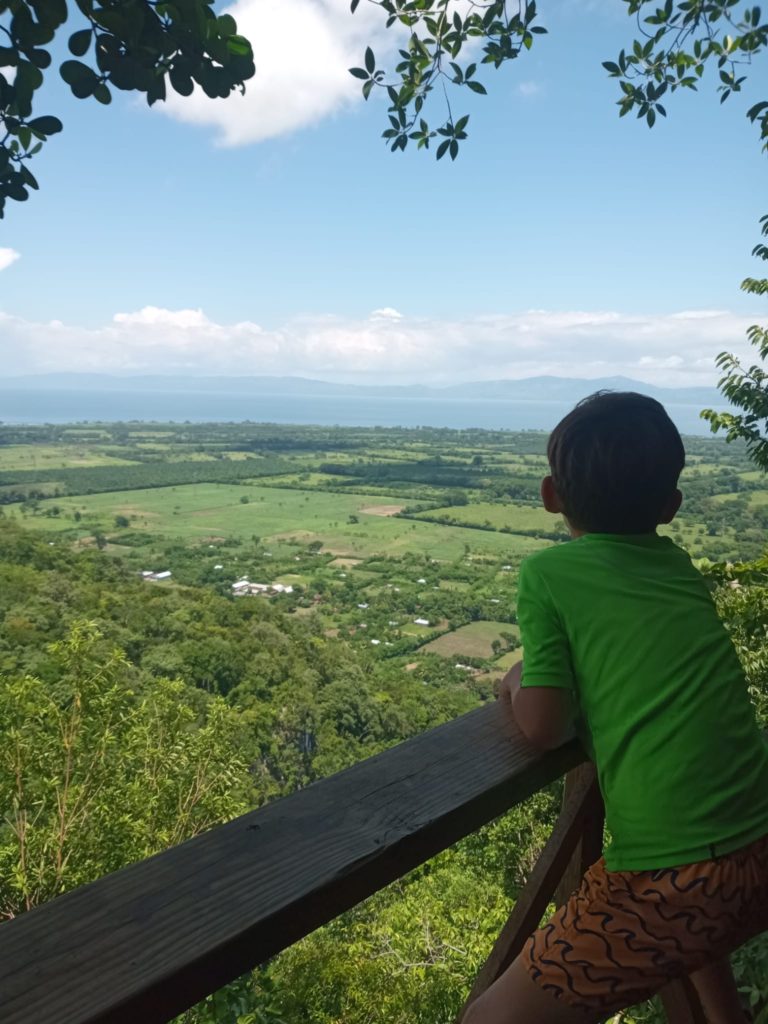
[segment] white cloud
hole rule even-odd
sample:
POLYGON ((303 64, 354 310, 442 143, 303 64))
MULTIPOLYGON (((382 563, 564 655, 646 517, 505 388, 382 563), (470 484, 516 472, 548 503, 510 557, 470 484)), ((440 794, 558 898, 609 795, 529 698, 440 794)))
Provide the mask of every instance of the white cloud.
POLYGON ((211 323, 201 309, 193 310, 188 309, 173 311, 148 305, 136 313, 116 313, 113 319, 115 323, 131 325, 175 327, 183 329, 205 327, 211 323))
POLYGON ((347 0, 238 0, 226 10, 236 19, 239 31, 250 39, 254 52, 257 75, 246 83, 246 94, 233 93, 226 101, 209 99, 199 90, 186 98, 173 94, 159 108, 182 121, 211 126, 217 130, 219 141, 226 145, 242 145, 281 135, 314 123, 360 98, 360 82, 349 75, 348 68, 361 65, 366 44, 385 52, 395 44, 394 34, 385 30, 385 21, 380 10, 364 3, 353 16, 347 0))
POLYGON ((360 319, 332 315, 296 317, 273 329, 249 320, 228 324, 213 322, 201 309, 172 310, 149 306, 137 311, 117 313, 105 326, 88 329, 58 321, 35 323, 0 312, 0 362, 7 374, 61 371, 255 375, 292 375, 376 383, 399 382, 451 383, 467 380, 517 378, 545 374, 590 378, 620 374, 663 385, 710 385, 717 380, 714 358, 723 348, 744 355, 751 353, 743 335, 753 319, 724 311, 692 311, 661 315, 590 311, 496 313, 458 319, 414 318, 385 306, 360 319))
POLYGON ((542 90, 541 85, 535 81, 531 80, 526 80, 519 82, 516 88, 518 94, 526 98, 529 98, 539 94, 542 90))
POLYGON ((400 320, 403 316, 399 311, 391 307, 383 307, 379 309, 373 310, 370 316, 370 320, 400 320))
POLYGON ((4 248, 0 247, 0 271, 1 271, 7 268, 13 263, 20 258, 20 253, 11 248, 4 248))

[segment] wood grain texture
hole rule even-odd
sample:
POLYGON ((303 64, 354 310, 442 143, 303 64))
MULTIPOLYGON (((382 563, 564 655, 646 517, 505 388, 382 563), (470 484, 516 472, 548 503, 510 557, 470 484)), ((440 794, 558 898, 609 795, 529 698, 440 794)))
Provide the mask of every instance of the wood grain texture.
POLYGON ((492 704, 479 709, 181 845, 72 892, 0 926, 0 1018, 4 1024, 161 1024, 521 801, 585 759, 575 741, 541 757, 526 744, 501 704, 492 704))
MULTIPOLYGON (((599 789, 594 787, 589 802, 584 808, 582 830, 575 849, 555 892, 553 901, 557 907, 566 903, 572 893, 578 888, 587 869, 600 858, 603 851, 605 809, 599 789)), ((563 807, 566 808, 573 792, 581 790, 584 778, 594 779, 595 769, 593 764, 588 763, 571 770, 566 777, 563 798, 563 807)))
POLYGON ((580 841, 586 821, 593 819, 597 802, 602 806, 594 765, 587 764, 572 781, 567 799, 550 836, 523 890, 518 896, 510 916, 485 963, 479 972, 467 1000, 458 1017, 456 1024, 461 1024, 469 1005, 491 986, 494 982, 522 951, 525 941, 538 926, 568 865, 580 841))
POLYGON ((693 984, 688 977, 683 977, 668 984, 661 990, 659 994, 668 1024, 707 1024, 707 1020, 693 984))

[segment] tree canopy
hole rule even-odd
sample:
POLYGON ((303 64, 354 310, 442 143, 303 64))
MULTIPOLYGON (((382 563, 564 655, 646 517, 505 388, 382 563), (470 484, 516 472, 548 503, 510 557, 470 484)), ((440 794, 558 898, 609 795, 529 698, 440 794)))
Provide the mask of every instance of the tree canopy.
MULTIPOLYGON (((92 97, 104 105, 111 102, 111 88, 144 93, 148 104, 165 99, 168 87, 183 95, 191 94, 196 83, 210 97, 226 97, 256 73, 250 43, 237 33, 236 21, 228 14, 215 16, 212 0, 174 0, 168 3, 140 0, 75 0, 83 25, 69 35, 68 47, 73 59, 61 61, 58 72, 77 98, 92 97)), ((34 111, 36 96, 52 63, 50 47, 69 18, 66 0, 0 0, 0 15, 10 16, 0 28, 4 38, 0 47, 0 218, 7 199, 25 201, 38 184, 28 165, 50 136, 63 130, 59 118, 34 111)))

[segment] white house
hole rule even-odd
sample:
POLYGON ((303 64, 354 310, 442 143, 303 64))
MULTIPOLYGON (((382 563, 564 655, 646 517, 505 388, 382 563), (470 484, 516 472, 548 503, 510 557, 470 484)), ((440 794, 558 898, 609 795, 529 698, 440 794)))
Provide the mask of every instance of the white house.
POLYGON ((422 618, 417 618, 413 620, 415 624, 425 626, 429 626, 430 624, 429 620, 422 618))

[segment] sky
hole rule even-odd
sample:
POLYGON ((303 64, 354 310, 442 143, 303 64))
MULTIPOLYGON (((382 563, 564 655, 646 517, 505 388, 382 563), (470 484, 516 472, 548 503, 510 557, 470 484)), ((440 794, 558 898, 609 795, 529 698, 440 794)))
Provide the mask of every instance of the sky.
MULTIPOLYGON (((653 131, 632 116, 618 119, 616 83, 600 67, 635 37, 622 0, 540 0, 540 22, 550 31, 518 60, 499 71, 479 70, 489 96, 453 95, 454 114, 469 113, 469 136, 455 164, 414 150, 391 155, 379 136, 387 124, 385 99, 363 100, 348 67, 359 64, 369 42, 383 61, 396 42, 376 8, 363 2, 353 17, 348 0, 240 0, 228 9, 253 44, 258 72, 244 95, 211 102, 199 94, 148 107, 140 98, 118 93, 110 107, 74 99, 50 72, 36 112, 60 115, 65 131, 48 142, 32 167, 42 187, 26 204, 9 203, 0 227, 0 365, 5 376, 63 371, 127 374, 284 374, 350 382, 443 384, 546 374, 591 378, 619 374, 670 387, 715 383, 714 357, 724 349, 747 355, 745 329, 765 316, 764 303, 739 291, 741 278, 761 272, 750 255, 764 211, 767 161, 745 111, 761 96, 755 71, 743 94, 720 106, 711 74, 699 93, 675 94, 653 131)), ((442 102, 434 98, 432 118, 442 118, 442 102)))

